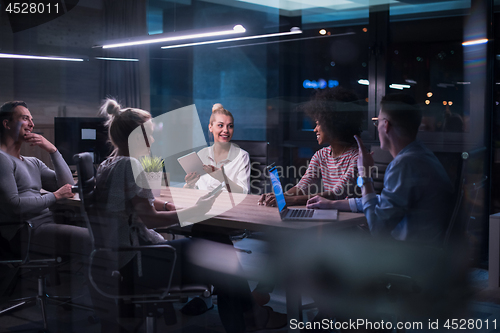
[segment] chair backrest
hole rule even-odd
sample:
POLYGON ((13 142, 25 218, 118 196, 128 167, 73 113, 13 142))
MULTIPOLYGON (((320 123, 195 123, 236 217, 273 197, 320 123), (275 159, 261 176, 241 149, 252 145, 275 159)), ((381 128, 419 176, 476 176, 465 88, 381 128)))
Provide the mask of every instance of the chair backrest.
POLYGON ((375 167, 376 168, 372 169, 371 175, 373 179, 373 183, 376 194, 380 194, 384 186, 384 179, 386 170, 389 164, 393 158, 391 154, 387 151, 383 150, 378 146, 372 146, 371 150, 373 153, 373 158, 375 163, 375 167))
POLYGON ((261 194, 267 192, 267 178, 265 173, 265 169, 268 164, 268 149, 269 143, 265 141, 232 140, 232 142, 237 145, 242 149, 248 152, 250 159, 250 165, 251 169, 249 193, 254 194, 261 194))
POLYGON ((95 171, 90 153, 82 153, 74 155, 74 162, 77 167, 78 177, 78 183, 76 187, 78 191, 81 202, 81 213, 89 232, 92 249, 118 247, 117 238, 118 231, 116 228, 117 223, 112 222, 113 216, 104 216, 102 210, 105 204, 101 202, 96 202, 95 193, 96 180, 95 175, 95 171))
POLYGON ((471 165, 482 159, 486 150, 485 146, 470 152, 464 152, 461 154, 462 162, 458 187, 456 193, 455 203, 448 227, 446 232, 443 244, 445 248, 458 242, 464 242, 470 221, 474 218, 473 214, 477 204, 478 194, 484 186, 488 178, 487 176, 482 176, 478 179, 472 179, 471 175, 473 171, 471 165))
MULTIPOLYGON (((74 154, 74 161, 77 167, 78 175, 78 185, 74 187, 79 193, 81 205, 81 212, 89 232, 93 252, 90 254, 88 278, 92 286, 98 293, 106 298, 117 299, 140 299, 139 303, 144 302, 160 301, 168 296, 169 300, 176 300, 182 297, 170 292, 173 268, 176 260, 176 251, 172 246, 164 244, 152 246, 119 247, 117 229, 115 228, 118 223, 114 223, 113 216, 103 213, 101 202, 97 202, 95 190, 96 183, 95 172, 91 155, 87 153, 74 154), (142 274, 141 262, 147 259, 158 261, 157 265, 171 265, 172 269, 165 277, 165 288, 160 290, 142 285, 136 285, 140 289, 135 289, 134 276, 142 274), (124 267, 120 267, 120 259, 123 252, 127 256, 132 254, 134 261, 124 267)), ((200 295, 207 291, 210 286, 200 285, 187 290, 186 295, 200 295)), ((100 303, 103 299, 93 297, 93 301, 97 300, 100 309, 105 309, 108 303, 100 303)), ((180 285, 174 287, 179 289, 180 285)))
POLYGON ((77 167, 78 182, 74 189, 79 194, 81 206, 81 213, 89 232, 92 250, 95 248, 95 241, 88 213, 93 204, 94 199, 95 181, 95 171, 91 154, 87 152, 73 155, 73 159, 77 167))

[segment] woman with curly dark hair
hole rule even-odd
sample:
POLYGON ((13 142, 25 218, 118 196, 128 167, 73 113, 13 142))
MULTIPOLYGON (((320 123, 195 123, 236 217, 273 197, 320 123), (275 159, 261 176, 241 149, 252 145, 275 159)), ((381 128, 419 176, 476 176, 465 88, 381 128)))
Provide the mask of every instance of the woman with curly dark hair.
MULTIPOLYGON (((303 177, 295 186, 285 192, 287 205, 305 205, 308 199, 313 195, 318 195, 332 200, 341 199, 354 195, 355 175, 357 168, 358 149, 353 135, 360 135, 362 122, 364 117, 356 95, 350 91, 340 87, 330 89, 319 91, 311 101, 305 104, 302 108, 310 118, 314 120, 316 124, 314 129, 318 143, 327 147, 321 149, 314 154, 303 177), (321 180, 321 185, 316 184, 321 180)), ((273 194, 263 194, 258 203, 269 206, 277 205, 273 194)))

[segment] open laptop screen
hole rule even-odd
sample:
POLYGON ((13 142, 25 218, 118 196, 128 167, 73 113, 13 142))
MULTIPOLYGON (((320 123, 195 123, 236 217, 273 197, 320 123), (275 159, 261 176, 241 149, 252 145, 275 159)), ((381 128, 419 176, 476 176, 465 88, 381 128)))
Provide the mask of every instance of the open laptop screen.
POLYGON ((286 206, 286 204, 284 195, 277 170, 276 168, 272 168, 269 172, 272 184, 273 189, 276 199, 280 213, 286 206))

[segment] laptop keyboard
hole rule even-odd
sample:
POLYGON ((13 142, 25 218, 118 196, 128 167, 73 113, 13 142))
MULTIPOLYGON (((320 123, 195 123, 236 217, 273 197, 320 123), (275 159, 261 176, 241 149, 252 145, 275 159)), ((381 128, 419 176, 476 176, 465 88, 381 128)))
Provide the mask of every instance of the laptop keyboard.
POLYGON ((291 211, 290 217, 295 218, 307 218, 312 217, 313 213, 314 215, 314 210, 312 209, 295 209, 291 211))

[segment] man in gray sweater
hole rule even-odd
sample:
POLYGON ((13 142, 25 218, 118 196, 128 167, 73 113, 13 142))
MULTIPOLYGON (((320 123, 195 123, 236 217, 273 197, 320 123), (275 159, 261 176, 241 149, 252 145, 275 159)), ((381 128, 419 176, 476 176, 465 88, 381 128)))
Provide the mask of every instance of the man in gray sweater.
POLYGON ((14 101, 3 104, 0 108, 0 228, 1 237, 10 243, 11 250, 15 252, 19 251, 23 237, 22 229, 18 226, 8 227, 1 224, 29 221, 33 227, 32 232, 31 249, 58 255, 71 253, 88 254, 89 249, 88 232, 85 228, 55 223, 49 207, 61 200, 74 197, 71 188, 74 183, 70 169, 54 145, 41 135, 33 132, 34 125, 32 116, 25 103, 21 101, 14 101), (28 157, 20 155, 22 144, 28 144, 39 147, 49 153, 55 170, 50 169, 41 161, 34 157, 28 157), (51 193, 42 195, 41 188, 51 193))

